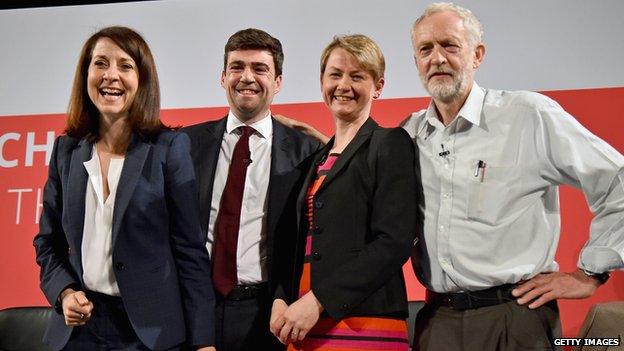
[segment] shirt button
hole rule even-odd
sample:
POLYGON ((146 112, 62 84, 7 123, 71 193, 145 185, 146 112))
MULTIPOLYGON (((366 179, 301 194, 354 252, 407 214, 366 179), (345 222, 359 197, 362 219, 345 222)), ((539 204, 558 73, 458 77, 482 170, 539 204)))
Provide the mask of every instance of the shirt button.
POLYGON ((314 252, 313 255, 313 259, 317 261, 319 261, 321 258, 321 254, 318 252, 314 252))
POLYGON ((444 225, 440 225, 439 227, 439 231, 443 232, 445 229, 444 225))
POLYGON ((115 268, 118 270, 124 270, 125 267, 123 263, 122 262, 119 262, 115 263, 115 268))
POLYGON ((440 261, 441 264, 444 265, 448 264, 448 260, 445 258, 441 258, 440 261))
POLYGON ((450 194, 448 193, 443 193, 443 197, 446 199, 450 198, 450 194))

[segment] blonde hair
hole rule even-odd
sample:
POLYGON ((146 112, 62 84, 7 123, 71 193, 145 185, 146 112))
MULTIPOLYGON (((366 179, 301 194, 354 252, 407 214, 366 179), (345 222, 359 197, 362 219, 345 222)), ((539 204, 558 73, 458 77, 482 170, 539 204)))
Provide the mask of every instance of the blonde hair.
POLYGON ((439 2, 437 3, 433 3, 427 6, 421 16, 415 20, 411 30, 411 38, 413 43, 416 32, 416 28, 419 23, 427 17, 436 13, 450 11, 458 15, 461 19, 466 30, 467 30, 469 43, 474 46, 482 42, 482 39, 484 31, 481 23, 471 11, 458 5, 448 2, 439 2))
POLYGON ((381 50, 377 44, 373 40, 366 36, 361 34, 352 34, 354 35, 335 36, 322 52, 320 60, 320 67, 321 75, 324 73, 328 59, 332 51, 337 48, 342 48, 354 56, 359 64, 368 72, 373 76, 375 82, 384 77, 385 71, 385 59, 381 50))

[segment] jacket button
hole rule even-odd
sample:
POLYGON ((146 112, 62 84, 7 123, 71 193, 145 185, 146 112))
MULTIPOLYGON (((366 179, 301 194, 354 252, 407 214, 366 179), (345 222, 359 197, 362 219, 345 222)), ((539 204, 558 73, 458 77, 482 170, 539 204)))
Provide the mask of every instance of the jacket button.
POLYGON ((321 254, 318 252, 314 252, 313 255, 313 259, 317 261, 319 261, 321 258, 321 254))
POLYGON ((118 270, 124 270, 125 267, 123 263, 122 262, 119 262, 115 263, 115 268, 118 270))
POLYGON ((315 225, 314 229, 314 233, 317 234, 321 234, 323 232, 323 228, 317 225, 315 225))
POLYGON ((345 304, 342 305, 342 309, 345 310, 349 309, 349 305, 345 303, 345 304))
POLYGON ((323 202, 319 200, 316 200, 314 203, 314 207, 317 209, 321 209, 323 206, 323 202))

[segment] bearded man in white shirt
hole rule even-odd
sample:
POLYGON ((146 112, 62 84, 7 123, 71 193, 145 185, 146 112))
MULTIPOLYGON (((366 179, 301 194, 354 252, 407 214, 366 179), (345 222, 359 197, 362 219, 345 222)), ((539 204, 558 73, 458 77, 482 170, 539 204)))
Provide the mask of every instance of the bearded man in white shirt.
POLYGON ((482 26, 470 10, 448 3, 436 3, 427 7, 422 16, 415 21, 412 30, 414 57, 422 83, 433 99, 427 109, 414 113, 401 124, 418 144, 420 168, 424 193, 424 230, 417 245, 413 261, 419 280, 427 287, 427 300, 416 321, 414 350, 488 350, 553 349, 553 338, 560 336, 561 331, 556 298, 587 298, 609 277, 607 272, 624 267, 624 156, 587 130, 553 100, 537 93, 501 91, 481 88, 474 81, 474 73, 484 59, 485 47, 481 40, 482 26), (560 229, 558 190, 560 183, 579 188, 583 191, 594 214, 589 240, 581 252, 576 272, 558 272, 558 265, 554 260, 560 229))

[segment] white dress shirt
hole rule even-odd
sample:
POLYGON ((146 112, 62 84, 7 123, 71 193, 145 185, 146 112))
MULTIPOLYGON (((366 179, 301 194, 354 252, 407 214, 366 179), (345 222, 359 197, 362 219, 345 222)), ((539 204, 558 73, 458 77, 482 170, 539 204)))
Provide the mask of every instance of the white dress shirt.
POLYGON ((84 225, 82 242, 81 246, 82 252, 83 279, 86 289, 118 297, 120 293, 113 270, 112 257, 112 221, 117 187, 123 166, 124 158, 111 158, 108 171, 107 180, 110 191, 109 197, 104 200, 100 161, 94 144, 92 154, 92 158, 88 161, 84 162, 84 166, 89 176, 89 181, 86 188, 84 225))
MULTIPOLYGON (((250 135, 249 142, 252 163, 248 165, 242 203, 237 249, 237 271, 239 284, 256 284, 267 280, 266 259, 267 259, 266 240, 267 193, 270 175, 272 137, 273 129, 270 111, 266 117, 249 126, 256 130, 250 135)), ((227 118, 226 128, 222 141, 215 174, 214 181, 206 247, 212 257, 212 246, 214 242, 214 227, 227 178, 234 148, 240 137, 240 130, 235 129, 245 125, 230 111, 227 118)))
POLYGON ((419 278, 428 288, 438 292, 473 291, 530 278, 542 272, 557 271, 559 267, 554 259, 560 232, 560 218, 558 185, 566 184, 582 190, 595 217, 591 224, 589 240, 582 250, 578 262, 579 268, 598 273, 624 267, 624 157, 615 149, 588 131, 554 101, 538 93, 501 91, 480 88, 475 82, 465 103, 452 123, 445 127, 438 119, 433 101, 427 109, 413 114, 402 124, 418 145, 424 198, 424 234, 417 245, 420 258, 413 261, 419 278))

